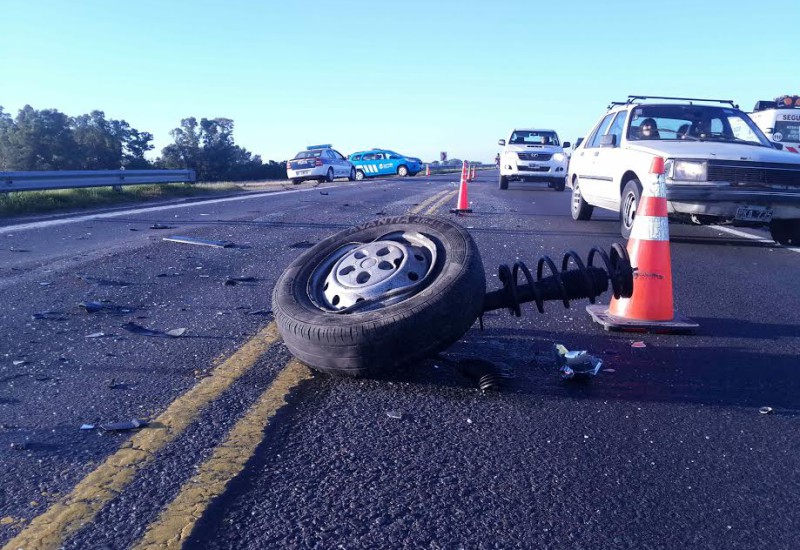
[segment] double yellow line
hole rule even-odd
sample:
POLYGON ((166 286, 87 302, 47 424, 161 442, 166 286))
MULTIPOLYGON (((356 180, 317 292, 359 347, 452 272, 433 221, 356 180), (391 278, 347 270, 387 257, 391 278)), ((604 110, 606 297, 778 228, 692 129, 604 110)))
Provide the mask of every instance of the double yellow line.
MULTIPOLYGON (((2 550, 56 550, 69 537, 93 520, 99 511, 130 484, 138 473, 154 459, 156 453, 178 438, 199 415, 201 411, 250 370, 258 361, 280 338, 275 322, 271 322, 205 378, 170 404, 167 409, 152 422, 149 428, 136 433, 114 453, 76 485, 72 491, 42 514, 33 519, 28 526, 4 546, 2 550)), ((309 368, 292 359, 231 430, 225 440, 215 448, 213 455, 200 466, 197 474, 184 484, 176 497, 148 527, 143 537, 133 548, 140 549, 180 548, 213 499, 222 494, 229 482, 240 473, 253 454, 273 416, 286 402, 286 396, 302 382, 312 377, 309 368)), ((411 214, 433 214, 458 192, 446 190, 432 196, 410 210, 411 214)))

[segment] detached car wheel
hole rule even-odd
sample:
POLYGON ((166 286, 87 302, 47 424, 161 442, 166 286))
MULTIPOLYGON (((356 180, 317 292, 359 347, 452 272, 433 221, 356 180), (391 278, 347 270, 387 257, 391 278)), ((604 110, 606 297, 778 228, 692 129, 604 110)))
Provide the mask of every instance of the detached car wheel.
POLYGON ((642 188, 640 182, 635 178, 626 182, 621 198, 621 208, 620 212, 621 222, 621 235, 627 240, 630 236, 636 213, 641 197, 642 188))
POLYGON ((446 219, 410 215, 375 220, 337 233, 307 250, 291 263, 277 281, 273 294, 273 309, 278 327, 285 343, 295 357, 316 370, 336 375, 359 376, 380 374, 446 349, 468 330, 482 310, 485 291, 485 280, 482 262, 474 241, 464 228, 446 219))
POLYGON ((770 222, 770 232, 773 240, 782 245, 791 246, 800 246, 800 219, 777 219, 770 222))

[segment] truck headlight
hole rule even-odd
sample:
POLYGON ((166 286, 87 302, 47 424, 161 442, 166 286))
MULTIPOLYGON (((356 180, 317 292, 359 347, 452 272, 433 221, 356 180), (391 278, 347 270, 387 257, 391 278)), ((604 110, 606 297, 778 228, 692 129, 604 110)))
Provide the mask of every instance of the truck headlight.
POLYGON ((563 162, 566 158, 566 156, 562 153, 555 153, 552 158, 555 162, 563 162))
POLYGON ((707 181, 707 164, 704 162, 698 162, 677 160, 673 162, 672 175, 672 179, 679 181, 707 181))

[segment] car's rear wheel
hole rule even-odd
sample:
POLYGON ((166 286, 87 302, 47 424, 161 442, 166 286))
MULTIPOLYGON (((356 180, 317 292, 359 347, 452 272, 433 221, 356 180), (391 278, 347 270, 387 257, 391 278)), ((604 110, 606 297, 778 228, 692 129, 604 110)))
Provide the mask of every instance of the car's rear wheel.
POLYGON ((634 221, 636 216, 636 212, 641 198, 642 188, 638 179, 634 178, 625 183, 621 199, 621 208, 620 212, 621 224, 621 235, 628 240, 630 236, 634 221))
POLYGON ((356 173, 355 168, 351 168, 350 175, 349 173, 348 180, 350 181, 354 181, 356 178, 356 173))
POLYGON ((576 178, 573 184, 571 210, 572 218, 577 221, 582 221, 589 220, 592 215, 594 207, 586 202, 581 193, 579 183, 576 178))
POLYGON ((507 176, 500 175, 499 180, 499 189, 503 190, 507 190, 508 188, 508 180, 507 176))
POLYGON ((314 369, 333 374, 355 376, 379 374, 442 351, 463 335, 475 321, 482 310, 485 292, 484 270, 476 244, 464 228, 447 219, 412 215, 379 219, 340 232, 320 242, 296 258, 278 279, 273 292, 273 308, 277 325, 286 345, 295 357, 314 369))
POLYGON ((770 230, 772 238, 778 243, 787 246, 800 246, 800 219, 775 219, 770 224, 770 230))
POLYGON ((358 181, 364 180, 365 178, 365 174, 362 170, 358 169, 360 170, 356 170, 355 179, 358 181))
POLYGON ((334 178, 334 173, 333 168, 329 168, 329 169, 326 174, 324 181, 327 182, 332 182, 334 178))
POLYGON ((400 165, 397 170, 397 172, 398 176, 402 177, 406 177, 409 173, 408 168, 404 165, 400 165))
POLYGON ((297 185, 301 183, 302 183, 302 179, 291 179, 291 181, 293 185, 297 185))

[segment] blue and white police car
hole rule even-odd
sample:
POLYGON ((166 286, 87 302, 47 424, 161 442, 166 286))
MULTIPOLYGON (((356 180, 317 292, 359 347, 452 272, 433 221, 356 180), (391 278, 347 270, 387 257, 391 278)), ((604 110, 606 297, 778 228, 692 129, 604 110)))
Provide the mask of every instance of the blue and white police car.
POLYGON ((402 155, 390 150, 379 149, 375 148, 368 151, 357 152, 350 155, 349 159, 355 167, 356 171, 356 179, 361 180, 366 177, 370 177, 395 174, 402 177, 415 175, 422 170, 423 167, 421 159, 414 157, 409 157, 402 155))
POLYGON ((345 177, 352 182, 356 177, 356 168, 342 154, 332 148, 330 144, 310 146, 295 155, 293 159, 287 161, 287 176, 295 185, 305 180, 314 180, 330 182, 337 178, 345 177))

